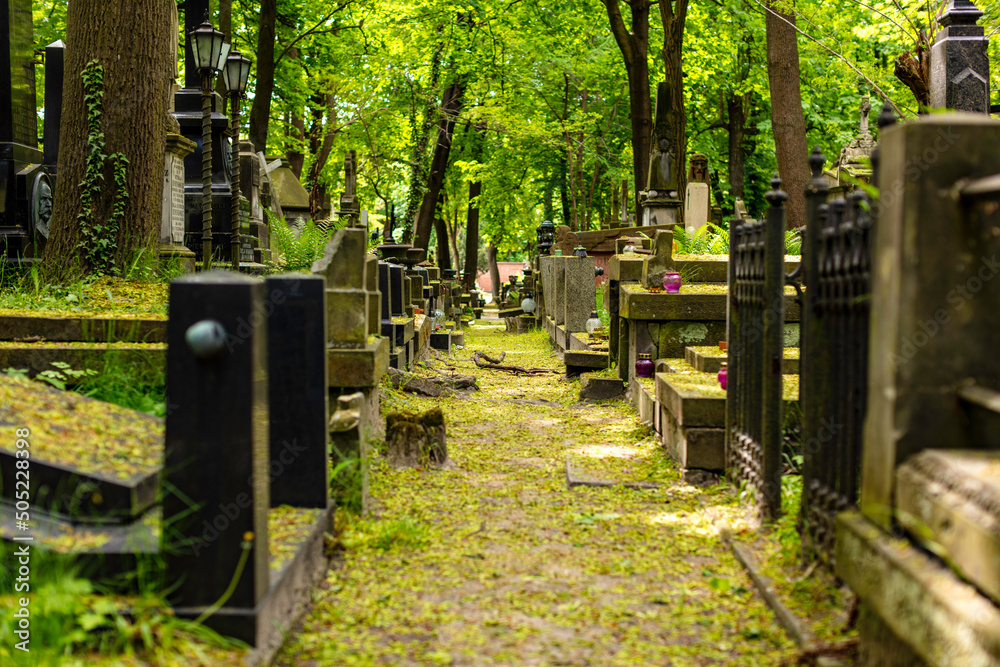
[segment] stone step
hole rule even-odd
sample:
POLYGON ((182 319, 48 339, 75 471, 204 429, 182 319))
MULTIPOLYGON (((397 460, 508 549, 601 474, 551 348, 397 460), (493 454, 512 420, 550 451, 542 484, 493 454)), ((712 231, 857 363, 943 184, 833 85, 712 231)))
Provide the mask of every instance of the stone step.
POLYGON ((328 385, 334 388, 349 387, 366 388, 378 386, 390 363, 390 355, 391 341, 384 337, 370 336, 367 347, 360 349, 327 348, 328 385))

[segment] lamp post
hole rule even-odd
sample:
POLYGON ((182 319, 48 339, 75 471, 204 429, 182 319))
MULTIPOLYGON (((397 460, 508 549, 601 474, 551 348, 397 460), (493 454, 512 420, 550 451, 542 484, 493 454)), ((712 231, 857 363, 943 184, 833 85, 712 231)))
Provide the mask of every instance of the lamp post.
POLYGON ((211 136, 212 82, 214 75, 221 69, 229 50, 229 45, 224 42, 224 33, 215 29, 207 20, 188 34, 191 42, 195 68, 202 77, 201 97, 202 101, 202 232, 203 249, 202 271, 211 269, 212 251, 212 195, 211 191, 212 169, 212 140, 211 136))
POLYGON ((240 263, 240 202, 241 194, 239 144, 239 107, 241 98, 245 95, 251 64, 249 60, 237 51, 232 51, 227 58, 222 73, 223 82, 230 97, 232 158, 231 199, 231 255, 232 269, 238 272, 240 263))
POLYGON ((554 224, 550 221, 546 220, 536 228, 537 243, 537 247, 540 254, 548 254, 553 244, 554 233, 555 229, 554 224))

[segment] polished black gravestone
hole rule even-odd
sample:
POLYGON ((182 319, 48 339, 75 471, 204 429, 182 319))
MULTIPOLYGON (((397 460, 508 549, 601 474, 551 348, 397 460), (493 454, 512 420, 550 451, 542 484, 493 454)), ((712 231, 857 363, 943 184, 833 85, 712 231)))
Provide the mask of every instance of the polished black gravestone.
MULTIPOLYGON (((223 610, 232 607, 251 615, 269 587, 267 513, 270 506, 268 476, 269 450, 267 376, 267 328, 263 313, 266 283, 229 272, 214 271, 177 279, 170 284, 166 393, 171 410, 166 422, 163 550, 170 582, 177 582, 170 599, 180 614, 193 614, 219 600, 226 591, 249 544, 248 560, 223 610)), ((224 619, 219 631, 236 636, 245 636, 238 626, 226 627, 224 619)))
POLYGON ((988 114, 990 105, 989 79, 988 40, 983 27, 976 23, 983 14, 970 0, 950 0, 938 20, 941 29, 931 50, 931 59, 929 89, 929 100, 931 108, 943 108, 988 114))
POLYGON ((381 322, 383 326, 390 325, 393 314, 391 305, 392 297, 392 289, 390 277, 390 263, 380 261, 378 264, 378 288, 382 295, 381 304, 381 322))
POLYGON ((31 0, 4 0, 0 5, 0 256, 5 261, 17 261, 21 258, 38 256, 47 233, 48 220, 51 214, 52 188, 42 164, 43 157, 37 146, 37 126, 32 9, 31 0))
POLYGON ((329 502, 329 479, 327 473, 328 413, 328 388, 326 354, 327 310, 325 306, 325 279, 320 276, 291 274, 266 278, 268 343, 268 389, 270 413, 270 457, 269 471, 271 478, 270 501, 272 508, 286 504, 299 507, 326 508, 329 502))

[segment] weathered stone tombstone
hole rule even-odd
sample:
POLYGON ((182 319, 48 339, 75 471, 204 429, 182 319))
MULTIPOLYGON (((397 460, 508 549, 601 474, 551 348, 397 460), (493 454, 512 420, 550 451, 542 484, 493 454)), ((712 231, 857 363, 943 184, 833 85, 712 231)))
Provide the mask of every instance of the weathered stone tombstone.
POLYGON ((327 341, 335 347, 359 349, 367 346, 368 334, 369 293, 365 288, 365 269, 366 239, 363 229, 337 229, 325 248, 324 257, 313 263, 312 272, 326 277, 326 304, 328 311, 328 330, 327 341))
POLYGON ((175 132, 171 132, 166 135, 166 148, 164 158, 164 176, 159 244, 159 253, 162 261, 179 261, 185 272, 194 272, 195 254, 185 246, 185 199, 184 186, 185 182, 184 159, 195 151, 196 144, 180 134, 178 125, 175 132))
POLYGON ((361 213, 359 201, 357 197, 356 165, 356 151, 352 150, 347 152, 344 163, 345 167, 345 189, 340 198, 338 216, 348 219, 348 227, 355 227, 359 224, 361 213))
POLYGON ((696 153, 690 157, 690 164, 685 198, 684 225, 687 232, 692 235, 701 227, 710 221, 711 205, 711 200, 708 176, 708 157, 702 154, 696 153))
POLYGON ((643 226, 680 224, 679 211, 681 204, 679 192, 679 173, 681 157, 677 156, 677 148, 674 144, 672 129, 668 119, 671 91, 667 82, 661 82, 657 89, 654 124, 647 181, 643 204, 644 208, 643 226))

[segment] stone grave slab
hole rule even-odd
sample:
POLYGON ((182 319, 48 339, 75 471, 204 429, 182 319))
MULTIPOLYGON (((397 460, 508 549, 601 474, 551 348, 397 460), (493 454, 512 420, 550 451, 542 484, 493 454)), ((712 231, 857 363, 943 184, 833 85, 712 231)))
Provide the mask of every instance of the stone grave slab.
POLYGON ((623 382, 620 378, 614 377, 603 377, 590 373, 581 373, 581 381, 580 400, 615 400, 625 398, 625 387, 623 382))
POLYGON ((588 370, 602 370, 609 367, 609 355, 605 352, 600 352, 585 350, 571 350, 567 349, 564 353, 563 360, 567 368, 567 375, 572 377, 588 370))
MULTIPOLYGON (((695 347, 687 347, 685 351, 685 361, 699 372, 708 373, 717 373, 720 369, 722 363, 727 361, 728 355, 726 351, 722 351, 716 346, 699 346, 695 347)), ((785 374, 799 374, 800 349, 796 347, 786 347, 781 371, 785 374)))
POLYGON ((139 319, 98 317, 59 317, 4 314, 0 310, 0 340, 15 341, 32 341, 43 340, 53 342, 130 342, 161 343, 166 341, 166 318, 143 318, 139 319))
POLYGON ((33 505, 76 521, 115 523, 130 522, 155 502, 163 463, 163 420, 21 378, 0 375, 0 498, 8 502, 16 500, 16 429, 28 428, 30 459, 29 500, 33 505))

